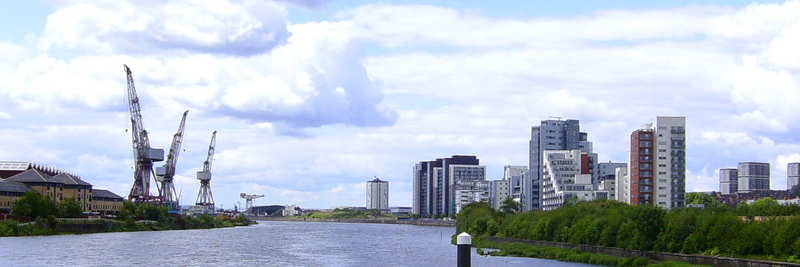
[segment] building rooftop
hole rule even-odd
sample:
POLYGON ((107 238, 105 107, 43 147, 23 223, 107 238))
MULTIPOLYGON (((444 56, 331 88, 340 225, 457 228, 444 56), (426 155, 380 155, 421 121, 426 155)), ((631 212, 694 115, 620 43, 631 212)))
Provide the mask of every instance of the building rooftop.
POLYGON ((57 180, 53 179, 48 175, 43 172, 36 169, 30 169, 23 172, 10 177, 5 180, 8 181, 26 183, 63 183, 57 180))
POLYGON ((124 198, 110 191, 102 189, 93 189, 92 192, 92 197, 95 198, 111 198, 122 199, 124 198))
POLYGON ((26 185, 22 183, 4 180, 0 180, 0 192, 11 192, 24 193, 28 191, 33 190, 31 187, 26 185))
POLYGON ((76 185, 89 186, 93 186, 89 183, 84 181, 79 178, 69 174, 65 173, 60 173, 56 175, 51 177, 52 179, 60 182, 66 185, 76 185))

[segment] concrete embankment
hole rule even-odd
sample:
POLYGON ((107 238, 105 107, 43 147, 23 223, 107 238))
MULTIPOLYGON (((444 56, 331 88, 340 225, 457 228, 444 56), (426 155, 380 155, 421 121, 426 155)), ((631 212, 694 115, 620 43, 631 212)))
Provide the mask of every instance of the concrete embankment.
POLYGON ((329 222, 352 223, 367 223, 390 224, 412 225, 427 226, 455 227, 455 220, 391 220, 369 219, 325 219, 303 218, 281 217, 252 216, 250 219, 258 221, 281 221, 304 222, 329 222))
POLYGON ((536 246, 544 246, 571 249, 578 249, 584 252, 609 255, 621 257, 642 257, 657 261, 669 261, 682 262, 699 265, 741 267, 769 267, 800 266, 800 264, 783 262, 723 257, 659 252, 622 249, 618 248, 566 243, 508 238, 494 237, 491 236, 487 237, 482 237, 486 240, 495 242, 516 243, 521 243, 536 246))

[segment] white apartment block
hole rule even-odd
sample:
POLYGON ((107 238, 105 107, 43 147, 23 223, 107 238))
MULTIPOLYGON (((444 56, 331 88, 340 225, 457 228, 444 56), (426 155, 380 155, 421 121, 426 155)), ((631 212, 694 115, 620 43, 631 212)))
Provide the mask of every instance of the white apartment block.
POLYGON ((628 174, 628 167, 619 167, 615 169, 616 185, 616 193, 617 201, 623 202, 629 204, 630 204, 630 195, 631 189, 630 178, 628 174))
POLYGON ((499 210, 501 207, 503 202, 510 198, 511 194, 508 180, 495 180, 491 182, 491 191, 489 203, 495 210, 499 210))
POLYGON ((738 165, 738 192, 745 193, 756 191, 766 191, 770 190, 770 163, 754 162, 740 162, 738 165))
POLYGON ((655 178, 655 204, 660 207, 667 209, 685 206, 685 178, 686 158, 685 117, 674 117, 658 116, 656 120, 655 139, 655 157, 656 169, 655 178))
POLYGON ((799 184, 800 184, 800 162, 796 163, 788 163, 787 170, 787 189, 791 189, 795 186, 799 184))
POLYGON ((550 150, 544 151, 542 171, 542 210, 553 210, 559 207, 567 200, 584 201, 590 201, 596 199, 607 199, 609 194, 608 191, 600 191, 594 190, 594 186, 592 182, 592 175, 585 161, 589 160, 589 153, 582 153, 580 149, 575 149, 571 150, 550 150))
POLYGON ((384 210, 389 208, 388 200, 388 196, 389 186, 387 181, 383 181, 376 177, 374 180, 367 182, 366 189, 366 209, 375 209, 384 210))
POLYGON ((720 193, 723 195, 728 195, 733 194, 738 192, 738 168, 724 168, 719 170, 720 188, 720 193))

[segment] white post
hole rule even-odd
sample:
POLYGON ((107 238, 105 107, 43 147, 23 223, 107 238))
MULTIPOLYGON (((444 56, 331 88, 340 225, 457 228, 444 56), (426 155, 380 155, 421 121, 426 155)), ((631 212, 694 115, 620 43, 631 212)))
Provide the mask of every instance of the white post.
POLYGON ((471 267, 471 246, 472 242, 471 240, 471 236, 465 232, 463 232, 457 236, 457 248, 458 246, 457 253, 458 253, 457 258, 458 261, 457 264, 458 267, 471 267))

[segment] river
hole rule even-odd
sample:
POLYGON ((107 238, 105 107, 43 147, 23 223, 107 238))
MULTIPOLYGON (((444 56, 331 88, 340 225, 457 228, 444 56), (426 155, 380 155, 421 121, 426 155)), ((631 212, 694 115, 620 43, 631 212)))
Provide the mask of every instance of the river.
MULTIPOLYGON (((27 237, 0 237, 0 266, 232 266, 456 266, 457 247, 449 243, 456 229, 452 227, 440 227, 382 224, 261 221, 259 225, 221 229, 133 232, 27 237)), ((541 259, 509 257, 484 257, 473 253, 471 266, 530 266, 585 267, 594 265, 561 262, 541 259)))

